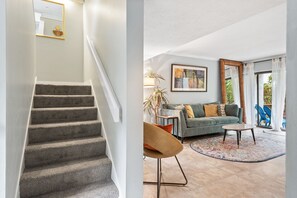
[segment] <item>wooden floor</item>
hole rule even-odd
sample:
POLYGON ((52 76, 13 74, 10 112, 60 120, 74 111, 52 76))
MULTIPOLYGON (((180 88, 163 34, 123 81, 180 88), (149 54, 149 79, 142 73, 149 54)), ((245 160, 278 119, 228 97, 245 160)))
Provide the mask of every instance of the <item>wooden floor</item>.
MULTIPOLYGON (((178 156, 180 162, 183 167, 189 181, 188 185, 184 187, 161 186, 161 198, 251 198, 280 198, 285 197, 285 155, 265 162, 257 163, 244 163, 232 162, 211 158, 200 154, 191 149, 189 143, 193 140, 186 140, 184 144, 184 149, 178 156)), ((183 181, 183 178, 179 170, 174 158, 162 159, 163 177, 162 181, 175 181, 173 182, 183 181)), ((148 180, 152 181, 156 180, 156 159, 146 158, 144 161, 144 180, 148 180)), ((156 185, 144 185, 144 198, 156 198, 156 185)))

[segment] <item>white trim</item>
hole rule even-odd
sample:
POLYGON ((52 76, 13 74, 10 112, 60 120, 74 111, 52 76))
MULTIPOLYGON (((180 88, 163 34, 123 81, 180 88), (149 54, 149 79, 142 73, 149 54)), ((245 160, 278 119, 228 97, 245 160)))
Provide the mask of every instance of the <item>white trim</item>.
POLYGON ((91 85, 85 82, 68 82, 64 81, 66 82, 62 81, 37 81, 36 84, 40 84, 47 85, 47 84, 54 85, 83 85, 81 86, 86 85, 91 85))
POLYGON ((19 198, 20 197, 19 190, 20 179, 22 174, 25 167, 24 158, 25 153, 25 149, 28 143, 28 131, 31 119, 31 112, 33 105, 33 98, 35 94, 35 89, 37 80, 37 76, 36 75, 34 82, 33 90, 32 93, 30 106, 29 110, 29 114, 28 116, 26 129, 24 141, 23 146, 23 150, 21 158, 21 165, 19 171, 18 179, 15 194, 15 198, 19 198))
POLYGON ((262 58, 249 60, 242 61, 243 63, 247 63, 251 62, 255 63, 256 62, 267 61, 265 60, 269 61, 271 58, 271 60, 275 58, 285 57, 287 55, 285 54, 278 54, 280 55, 275 55, 262 58))
MULTIPOLYGON (((111 161, 113 162, 113 159, 109 144, 108 138, 106 134, 106 130, 105 129, 103 121, 102 123, 102 118, 98 104, 95 92, 93 85, 92 80, 90 80, 89 83, 91 87, 92 91, 92 95, 94 96, 95 102, 95 106, 97 107, 98 111, 98 119, 100 120, 101 124, 101 134, 106 140, 106 154, 111 161)), ((112 163, 112 169, 111 178, 119 190, 121 189, 120 187, 118 178, 116 170, 114 166, 114 163, 112 163)))
POLYGON ((99 79, 103 88, 104 94, 106 98, 107 102, 113 118, 114 122, 120 122, 121 120, 121 108, 119 102, 115 93, 112 87, 112 85, 105 70, 102 62, 95 47, 93 43, 89 38, 88 36, 86 37, 88 44, 89 48, 96 64, 97 66, 99 77, 99 79))
MULTIPOLYGON (((176 56, 183 57, 198 59, 213 61, 217 61, 219 60, 218 58, 208 57, 201 56, 191 55, 185 55, 172 52, 169 51, 169 52, 164 53, 164 54, 176 56)), ((148 58, 147 60, 149 60, 148 58)))

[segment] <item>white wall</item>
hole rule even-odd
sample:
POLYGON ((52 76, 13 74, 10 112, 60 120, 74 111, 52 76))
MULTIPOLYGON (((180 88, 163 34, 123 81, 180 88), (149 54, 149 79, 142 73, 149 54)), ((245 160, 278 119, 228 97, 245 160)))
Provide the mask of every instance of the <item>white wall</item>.
POLYGON ((267 61, 259 62, 255 63, 254 67, 255 73, 259 72, 263 72, 272 71, 272 60, 267 61))
POLYGON ((156 72, 164 77, 165 81, 161 80, 160 87, 167 89, 169 102, 172 103, 180 103, 185 104, 190 103, 200 103, 209 102, 220 101, 221 97, 220 92, 220 83, 219 66, 218 61, 208 60, 179 56, 166 54, 162 54, 146 61, 145 62, 145 68, 150 67, 156 72), (208 68, 207 92, 171 92, 171 64, 181 64, 199 66, 204 66, 208 68))
POLYGON ((74 82, 83 82, 83 5, 69 0, 65 1, 61 0, 60 2, 65 4, 65 33, 65 40, 60 40, 42 37, 37 37, 36 45, 37 69, 37 75, 39 81, 51 81, 74 82))
POLYGON ((16 190, 19 184, 18 181, 20 175, 22 155, 25 142, 25 138, 32 94, 35 74, 35 27, 32 0, 6 0, 6 80, 6 197, 11 198, 15 197, 16 190))
POLYGON ((296 22, 297 14, 297 0, 288 0, 288 6, 287 29, 287 96, 286 100, 287 106, 286 112, 287 116, 287 123, 286 132, 287 136, 286 167, 286 198, 295 198, 297 194, 297 190, 296 186, 297 182, 297 134, 296 130, 297 114, 297 107, 296 103, 297 93, 297 77, 296 79, 297 73, 297 20, 296 22))
POLYGON ((5 47, 6 49, 6 8, 5 2, 4 0, 0 0, 0 197, 5 197, 5 178, 6 146, 6 132, 5 128, 6 124, 6 52, 5 47))
POLYGON ((85 35, 90 37, 93 41, 105 67, 108 76, 122 108, 122 119, 120 123, 114 123, 105 98, 98 77, 96 67, 86 45, 84 53, 84 75, 85 81, 92 80, 98 102, 100 113, 102 117, 103 128, 106 136, 110 151, 109 156, 113 163, 113 173, 112 177, 119 189, 121 198, 138 198, 143 196, 143 186, 142 182, 143 172, 143 163, 142 159, 143 149, 142 145, 143 141, 142 102, 143 60, 143 0, 85 0, 85 35))

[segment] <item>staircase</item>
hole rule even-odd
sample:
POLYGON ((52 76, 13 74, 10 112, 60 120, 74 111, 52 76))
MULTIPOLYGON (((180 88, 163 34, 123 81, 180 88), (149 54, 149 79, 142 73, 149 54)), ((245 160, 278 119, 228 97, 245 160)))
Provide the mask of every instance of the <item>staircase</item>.
POLYGON ((106 141, 101 135, 101 124, 98 120, 97 115, 97 109, 94 104, 94 96, 92 96, 91 86, 83 85, 49 85, 37 84, 31 114, 31 124, 28 131, 28 144, 25 150, 25 169, 20 180, 20 198, 27 198, 31 197, 52 198, 114 198, 118 197, 118 191, 111 179, 111 162, 105 154, 106 141))

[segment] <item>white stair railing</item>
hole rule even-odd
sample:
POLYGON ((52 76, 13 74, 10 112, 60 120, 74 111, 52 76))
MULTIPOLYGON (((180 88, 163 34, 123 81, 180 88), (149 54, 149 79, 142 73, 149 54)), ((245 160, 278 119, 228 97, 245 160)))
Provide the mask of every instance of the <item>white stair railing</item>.
POLYGON ((110 81, 106 73, 105 69, 92 40, 90 40, 88 36, 86 37, 88 44, 89 48, 96 64, 98 70, 99 78, 100 81, 103 88, 104 94, 106 98, 107 102, 113 118, 114 122, 120 122, 121 120, 121 109, 120 104, 114 91, 110 81))

